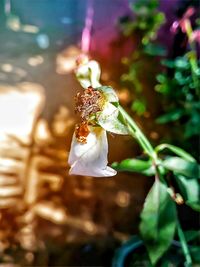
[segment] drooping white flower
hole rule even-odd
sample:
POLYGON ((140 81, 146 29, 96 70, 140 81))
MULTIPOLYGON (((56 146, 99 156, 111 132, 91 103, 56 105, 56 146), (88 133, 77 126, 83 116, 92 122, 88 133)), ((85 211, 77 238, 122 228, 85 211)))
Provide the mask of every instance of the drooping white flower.
POLYGON ((72 140, 71 147, 68 162, 71 167, 69 173, 76 175, 81 175, 97 177, 107 177, 116 175, 116 171, 108 166, 107 167, 108 161, 107 162, 108 148, 108 144, 107 140, 106 131, 100 127, 88 126, 89 132, 86 138, 86 142, 80 142, 77 137, 75 132, 72 140))
POLYGON ((115 176, 117 171, 107 166, 108 162, 107 158, 108 152, 108 145, 106 131, 118 134, 128 134, 128 130, 125 124, 121 121, 118 108, 119 102, 118 96, 112 88, 108 86, 101 86, 99 81, 100 77, 100 69, 98 63, 95 61, 89 61, 87 57, 83 55, 78 60, 78 66, 76 70, 76 77, 84 89, 83 92, 76 95, 76 106, 75 111, 80 114, 81 123, 77 125, 73 137, 68 162, 71 167, 69 174, 92 176, 97 177, 115 176))

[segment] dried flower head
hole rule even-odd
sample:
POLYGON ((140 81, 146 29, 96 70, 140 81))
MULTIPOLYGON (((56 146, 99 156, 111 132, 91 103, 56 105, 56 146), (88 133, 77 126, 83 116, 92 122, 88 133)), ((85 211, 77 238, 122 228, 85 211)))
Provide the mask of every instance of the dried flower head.
POLYGON ((110 86, 103 86, 99 83, 100 75, 100 69, 98 63, 94 61, 81 60, 85 58, 79 58, 77 63, 76 76, 78 80, 84 89, 83 93, 78 93, 75 98, 76 105, 75 108, 75 112, 80 114, 81 123, 76 125, 75 132, 73 136, 69 155, 68 162, 71 167, 69 173, 77 175, 85 175, 97 177, 106 177, 116 175, 116 171, 107 166, 108 160, 107 161, 108 147, 106 131, 118 134, 127 134, 128 130, 125 124, 120 120, 118 107, 119 103, 118 104, 119 99, 115 91, 110 86))
POLYGON ((103 95, 100 90, 95 89, 90 86, 88 89, 84 90, 83 93, 77 93, 75 100, 76 104, 75 105, 75 112, 80 114, 81 121, 88 121, 91 115, 96 113, 102 110, 103 102, 103 95))
POLYGON ((87 143, 87 137, 89 134, 89 130, 87 122, 83 122, 79 124, 76 124, 75 129, 75 136, 78 142, 83 143, 83 144, 87 143))

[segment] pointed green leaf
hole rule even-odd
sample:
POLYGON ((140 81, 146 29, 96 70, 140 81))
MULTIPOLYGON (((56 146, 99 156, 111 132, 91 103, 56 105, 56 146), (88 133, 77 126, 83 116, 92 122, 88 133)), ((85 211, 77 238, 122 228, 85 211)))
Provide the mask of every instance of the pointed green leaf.
POLYGON ((120 162, 121 163, 116 163, 116 162, 112 164, 112 167, 119 171, 123 171, 138 172, 140 173, 150 168, 152 164, 152 162, 150 161, 146 161, 135 159, 126 159, 120 162))
POLYGON ((200 261, 200 246, 191 246, 190 251, 193 261, 194 265, 193 266, 199 267, 200 261))
POLYGON ((137 99, 134 101, 133 102, 131 106, 131 109, 135 112, 140 116, 144 114, 146 110, 146 104, 144 100, 137 99))
POLYGON ((148 176, 155 176, 155 168, 156 167, 152 166, 151 167, 141 172, 143 175, 148 176))
POLYGON ((161 162, 162 166, 169 170, 170 170, 177 174, 181 174, 188 177, 192 178, 196 178, 196 179, 200 178, 200 168, 198 164, 194 162, 190 162, 184 159, 177 157, 168 157, 168 158, 164 160, 161 162))
POLYGON ((166 54, 166 50, 164 46, 163 48, 163 46, 151 43, 148 43, 148 44, 144 46, 144 52, 148 54, 148 55, 155 56, 165 56, 166 54))
POLYGON ((185 176, 176 174, 175 177, 177 183, 181 194, 183 197, 187 205, 194 209, 195 210, 200 212, 200 185, 197 179, 189 179, 186 177, 185 176))
POLYGON ((160 124, 164 124, 169 122, 178 120, 179 119, 185 114, 185 110, 181 109, 175 109, 163 115, 159 116, 156 120, 157 123, 160 124))
POLYGON ((187 242, 193 241, 194 240, 198 238, 199 240, 200 236, 200 231, 192 230, 187 230, 189 231, 184 231, 185 238, 187 242))
POLYGON ((169 247, 173 239, 176 225, 176 207, 174 202, 167 191, 167 187, 163 184, 160 181, 156 180, 146 198, 143 210, 141 214, 140 232, 143 239, 149 255, 152 264, 155 264, 163 254, 169 247))
POLYGON ((158 154, 159 152, 164 150, 167 149, 174 153, 175 154, 188 161, 195 162, 197 161, 188 153, 182 149, 173 145, 167 144, 162 144, 158 146, 155 149, 155 150, 158 154))
MULTIPOLYGON (((125 159, 119 163, 115 162, 112 164, 112 168, 113 168, 118 171, 120 171, 135 172, 140 173, 146 176, 154 176, 155 174, 155 167, 153 166, 151 161, 146 161, 135 159, 125 159)), ((160 171, 163 175, 167 172, 166 171, 162 166, 158 166, 160 167, 160 171)))

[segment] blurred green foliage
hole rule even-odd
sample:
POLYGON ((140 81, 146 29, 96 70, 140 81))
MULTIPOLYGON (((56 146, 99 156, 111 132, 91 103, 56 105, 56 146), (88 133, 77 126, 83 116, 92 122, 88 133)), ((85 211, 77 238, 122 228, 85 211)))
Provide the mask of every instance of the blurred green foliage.
POLYGON ((196 137, 198 138, 200 131, 200 98, 199 92, 200 68, 198 65, 193 71, 191 60, 191 54, 187 53, 181 57, 177 57, 173 60, 163 60, 161 64, 166 67, 164 71, 157 76, 158 83, 155 88, 163 97, 162 99, 163 109, 165 113, 157 119, 157 122, 161 124, 176 122, 176 128, 178 128, 178 132, 175 137, 179 140, 183 147, 190 148, 191 153, 197 156, 198 152, 196 147, 191 148, 189 142, 191 138, 196 137), (170 77, 168 73, 169 69, 172 74, 170 77))
POLYGON ((194 231, 184 234, 180 225, 178 215, 176 204, 180 205, 184 203, 195 211, 200 212, 200 167, 196 160, 189 154, 180 148, 169 144, 161 144, 154 149, 156 155, 156 162, 152 159, 145 158, 135 159, 126 159, 119 163, 113 163, 113 167, 119 171, 136 172, 148 176, 154 176, 155 178, 153 185, 146 197, 143 209, 141 213, 141 221, 139 227, 140 233, 140 237, 134 237, 127 242, 117 251, 113 260, 113 267, 124 266, 169 266, 182 266, 185 260, 188 267, 193 263, 200 263, 200 259, 198 255, 200 251, 198 247, 199 243, 198 239, 199 235, 199 231, 194 231), (181 242, 173 241, 176 236, 176 232, 181 242), (192 245, 188 246, 187 243, 196 240, 192 245), (174 243, 178 249, 174 250, 174 243), (143 250, 139 249, 144 245, 143 250), (131 262, 127 265, 127 261, 131 262))
POLYGON ((154 60, 154 56, 162 56, 166 54, 166 50, 160 45, 154 42, 157 36, 157 33, 161 25, 165 22, 165 18, 164 13, 158 11, 159 1, 157 0, 152 0, 148 1, 144 0, 134 1, 131 6, 134 17, 121 22, 120 27, 125 36, 133 36, 134 40, 135 49, 130 58, 126 58, 122 59, 123 64, 126 65, 128 70, 127 73, 123 74, 121 78, 123 82, 127 83, 134 92, 134 100, 130 108, 140 116, 144 114, 147 109, 147 103, 143 94, 144 71, 145 69, 145 79, 148 79, 148 71, 144 68, 148 68, 148 64, 154 60))
MULTIPOLYGON (((198 141, 200 130, 200 65, 197 58, 196 44, 192 37, 194 24, 189 20, 196 10, 188 5, 176 21, 177 28, 174 29, 176 50, 172 57, 167 57, 165 49, 155 42, 158 31, 165 20, 164 14, 158 11, 158 1, 154 0, 146 1, 135 1, 131 7, 135 18, 124 22, 120 25, 125 35, 134 37, 135 50, 129 59, 123 59, 123 63, 127 65, 129 71, 122 75, 122 81, 129 83, 134 90, 135 99, 130 108, 139 115, 143 115, 147 107, 143 89, 147 75, 153 74, 147 71, 147 65, 150 69, 157 55, 166 59, 158 61, 157 65, 161 67, 161 71, 156 78, 158 83, 154 89, 162 96, 160 101, 163 108, 163 114, 155 121, 160 124, 170 124, 174 127, 170 131, 170 142, 178 143, 180 147, 169 144, 161 144, 154 149, 156 157, 152 158, 144 155, 138 159, 126 159, 119 163, 114 163, 113 167, 119 171, 136 172, 148 176, 154 176, 155 180, 152 187, 147 195, 141 215, 140 229, 140 237, 133 237, 116 252, 113 262, 113 266, 192 266, 192 263, 200 263, 199 252, 199 232, 195 231, 189 238, 189 233, 184 233, 180 224, 176 205, 185 204, 196 212, 200 212, 200 168, 193 156, 198 157, 199 152, 198 141), (174 250, 173 246, 174 242, 179 249, 174 250), (186 153, 182 148, 189 150, 191 154, 186 153), (177 236, 181 242, 173 241, 177 236), (173 257, 171 251, 175 251, 173 257)), ((167 132, 163 139, 167 138, 167 132)))
MULTIPOLYGON (((131 105, 131 110, 141 117, 149 107, 145 97, 144 88, 146 84, 152 91, 157 79, 157 84, 154 90, 160 94, 160 101, 162 108, 162 115, 157 118, 156 122, 159 124, 168 124, 172 126, 169 132, 167 132, 163 139, 173 143, 177 144, 187 150, 197 158, 199 155, 199 149, 198 145, 199 141, 200 125, 200 63, 197 59, 197 47, 195 42, 191 37, 194 30, 199 27, 199 19, 190 21, 191 17, 186 17, 187 8, 191 9, 196 6, 196 1, 191 1, 191 5, 182 10, 182 18, 180 15, 176 22, 177 28, 174 33, 174 46, 175 52, 169 51, 167 56, 166 49, 160 45, 157 39, 157 32, 165 21, 165 17, 163 13, 158 10, 159 4, 159 0, 151 0, 149 1, 144 0, 140 1, 134 1, 131 6, 134 17, 121 22, 121 29, 126 36, 132 36, 134 39, 134 50, 130 58, 125 58, 121 60, 127 67, 127 72, 122 75, 121 79, 134 93, 134 99, 131 105), (184 23, 188 26, 184 29, 184 23), (156 80, 153 79, 156 75, 156 80)), ((172 31, 167 34, 172 35, 172 31)))
POLYGON ((124 34, 128 36, 133 34, 135 32, 139 33, 139 34, 142 38, 142 45, 146 46, 146 45, 157 37, 157 32, 165 20, 165 18, 164 13, 158 11, 159 1, 157 0, 148 0, 150 1, 142 0, 137 0, 139 1, 134 1, 134 2, 131 6, 134 16, 134 20, 132 20, 122 23, 121 26, 123 30, 124 34))

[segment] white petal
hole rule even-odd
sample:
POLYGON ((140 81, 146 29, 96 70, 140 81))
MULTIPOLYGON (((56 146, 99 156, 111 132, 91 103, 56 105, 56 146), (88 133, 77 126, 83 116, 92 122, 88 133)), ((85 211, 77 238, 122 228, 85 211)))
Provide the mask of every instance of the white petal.
POLYGON ((104 105, 102 112, 101 110, 97 116, 97 120, 100 126, 105 129, 105 130, 113 133, 125 135, 129 133, 128 130, 128 128, 120 121, 118 117, 119 113, 118 108, 116 107, 112 104, 108 102, 104 105))
POLYGON ((102 91, 105 97, 107 102, 117 102, 119 101, 118 97, 116 93, 113 89, 112 87, 108 86, 102 86, 98 88, 101 92, 102 91))
POLYGON ((91 85, 93 88, 97 88, 97 87, 101 86, 99 82, 101 73, 100 67, 98 63, 96 61, 92 60, 91 62, 90 60, 88 64, 91 75, 91 85))
POLYGON ((92 86, 94 89, 102 85, 99 83, 100 77, 100 73, 101 73, 99 65, 96 61, 89 61, 88 63, 80 65, 76 70, 76 76, 82 87, 86 89, 90 86, 92 86))
POLYGON ((89 127, 90 132, 87 138, 87 143, 85 144, 81 143, 77 141, 75 135, 73 137, 69 156, 68 163, 71 165, 70 174, 81 175, 91 176, 96 177, 111 176, 116 175, 116 171, 111 168, 107 166, 108 161, 107 163, 108 146, 106 132, 100 127, 89 127))

